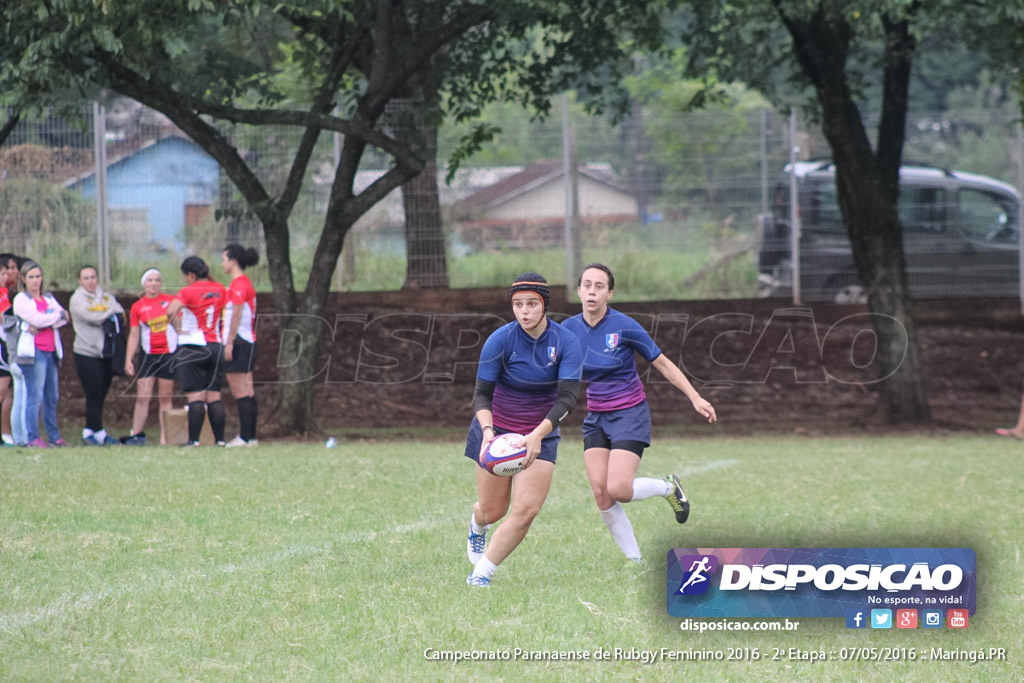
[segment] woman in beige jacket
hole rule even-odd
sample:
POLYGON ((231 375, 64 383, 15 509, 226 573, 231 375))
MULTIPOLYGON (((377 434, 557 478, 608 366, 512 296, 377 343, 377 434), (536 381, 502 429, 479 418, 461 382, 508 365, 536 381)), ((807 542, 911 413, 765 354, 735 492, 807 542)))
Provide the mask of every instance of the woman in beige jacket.
POLYGON ((102 325, 117 314, 124 314, 124 309, 111 294, 107 293, 99 286, 97 270, 92 266, 84 266, 79 269, 78 280, 79 286, 72 294, 69 305, 75 336, 73 347, 75 366, 86 397, 86 420, 82 435, 82 444, 90 446, 119 445, 119 441, 109 436, 103 426, 103 407, 114 373, 111 357, 104 357, 105 332, 102 325))

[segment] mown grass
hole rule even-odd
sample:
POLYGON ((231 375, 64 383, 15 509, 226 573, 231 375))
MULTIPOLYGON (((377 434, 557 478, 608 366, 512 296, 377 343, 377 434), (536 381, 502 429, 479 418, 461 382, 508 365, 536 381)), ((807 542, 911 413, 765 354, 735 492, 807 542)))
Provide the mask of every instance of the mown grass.
POLYGON ((257 449, 124 449, 0 450, 0 679, 69 679, 419 679, 661 680, 680 679, 1014 680, 1024 675, 1019 635, 1024 631, 1021 504, 1024 500, 1024 460, 1015 444, 986 438, 734 439, 662 439, 644 456, 643 473, 680 472, 695 506, 689 524, 678 526, 663 501, 646 501, 627 506, 648 564, 640 569, 623 560, 600 521, 583 474, 579 441, 564 441, 550 498, 526 540, 499 569, 489 590, 467 588, 464 533, 474 494, 473 465, 461 457, 461 444, 449 442, 351 441, 329 450, 318 444, 264 445, 257 449), (978 610, 967 631, 849 631, 840 620, 802 620, 799 632, 685 634, 665 610, 665 554, 680 546, 901 546, 974 547, 978 556, 978 610), (759 648, 761 660, 724 662, 451 662, 426 659, 425 650, 518 649, 529 650, 759 648), (831 650, 859 646, 969 649, 1006 647, 1006 662, 773 662, 774 649, 831 650))

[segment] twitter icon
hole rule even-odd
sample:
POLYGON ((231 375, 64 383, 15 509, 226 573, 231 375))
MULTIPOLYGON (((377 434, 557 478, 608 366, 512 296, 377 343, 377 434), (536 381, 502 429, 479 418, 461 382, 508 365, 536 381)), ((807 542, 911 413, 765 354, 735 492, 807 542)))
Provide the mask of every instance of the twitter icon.
POLYGON ((892 611, 889 609, 871 609, 871 627, 875 629, 892 629, 892 611))

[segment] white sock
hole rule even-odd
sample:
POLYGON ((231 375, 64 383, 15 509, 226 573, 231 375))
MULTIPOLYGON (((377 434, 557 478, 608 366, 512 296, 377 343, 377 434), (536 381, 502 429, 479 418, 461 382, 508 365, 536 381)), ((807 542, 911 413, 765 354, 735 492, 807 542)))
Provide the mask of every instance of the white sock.
POLYGON ((481 526, 476 522, 475 517, 475 512, 471 516, 471 529, 472 533, 477 534, 484 534, 490 529, 491 525, 489 524, 481 526))
POLYGON ((86 428, 84 428, 82 432, 82 438, 84 439, 88 438, 94 434, 93 430, 86 428))
POLYGON ((474 567, 472 575, 475 576, 490 578, 493 574, 497 567, 498 566, 489 561, 485 554, 483 555, 474 567))
POLYGON ((617 501, 613 506, 600 512, 605 523, 613 538, 627 558, 637 560, 641 558, 641 553, 638 546, 632 526, 623 507, 617 501))
POLYGON ((631 501, 637 501, 657 496, 664 497, 670 494, 673 488, 664 479, 658 479, 642 477, 638 477, 633 480, 633 496, 631 501))
POLYGON ((101 444, 105 441, 107 437, 107 433, 105 429, 101 429, 101 430, 94 432, 94 436, 101 444))
POLYGON ((1 439, 2 437, 3 442, 10 445, 14 445, 14 440, 12 435, 8 433, 3 433, 1 439))

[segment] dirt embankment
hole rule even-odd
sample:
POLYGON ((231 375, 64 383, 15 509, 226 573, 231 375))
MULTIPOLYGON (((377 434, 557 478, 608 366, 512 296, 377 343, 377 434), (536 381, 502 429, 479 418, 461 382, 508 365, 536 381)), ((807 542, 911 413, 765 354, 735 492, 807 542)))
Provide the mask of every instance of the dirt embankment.
MULTIPOLYGON (((714 433, 859 433, 889 428, 887 417, 877 407, 877 379, 870 319, 864 307, 825 305, 794 307, 783 300, 617 302, 617 309, 632 315, 652 333, 665 354, 680 364, 718 411, 721 421, 714 433)), ((405 426, 463 426, 468 422, 476 359, 486 335, 511 317, 505 289, 335 294, 323 322, 324 342, 319 374, 310 380, 321 428, 405 426)), ((1016 300, 919 301, 916 312, 934 424, 926 428, 959 431, 987 431, 1015 420, 1024 376, 1024 323, 1016 300)), ((260 296, 258 381, 262 423, 271 431, 277 368, 294 360, 278 356, 278 342, 288 331, 288 317, 276 317, 270 296, 260 296)), ((686 399, 657 374, 642 366, 656 432, 702 434, 700 420, 686 399)), ((85 405, 69 352, 62 366, 62 416, 80 421, 85 405)), ((106 421, 126 430, 135 394, 127 379, 117 378, 112 389, 106 421)), ((566 302, 564 290, 553 291, 552 310, 563 315, 578 313, 578 305, 566 302)), ((226 393, 230 432, 234 413, 233 399, 226 393)), ((584 414, 582 401, 569 424, 579 424, 584 414)), ((64 329, 65 349, 71 349, 71 326, 64 329)))

